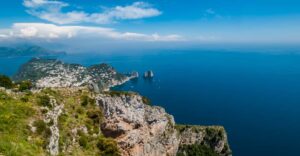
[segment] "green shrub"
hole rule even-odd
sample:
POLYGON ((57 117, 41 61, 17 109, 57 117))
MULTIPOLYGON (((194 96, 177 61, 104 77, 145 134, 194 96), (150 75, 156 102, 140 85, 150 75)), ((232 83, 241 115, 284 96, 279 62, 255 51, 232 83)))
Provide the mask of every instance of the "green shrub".
POLYGON ((50 88, 46 88, 42 90, 42 93, 49 95, 50 95, 54 96, 58 94, 55 90, 53 90, 50 88))
POLYGON ((79 145, 84 148, 86 148, 88 144, 88 137, 85 135, 81 135, 79 139, 79 145))
POLYGON ((83 95, 82 97, 81 95, 81 105, 83 106, 87 106, 89 103, 89 97, 87 95, 83 95))
POLYGON ((48 110, 46 109, 41 109, 41 113, 44 114, 48 113, 48 110))
POLYGON ((10 98, 5 92, 0 91, 0 100, 6 100, 10 98))
POLYGON ((31 89, 32 87, 32 83, 29 81, 23 81, 19 83, 19 91, 26 91, 31 89))
POLYGON ((0 87, 3 87, 9 89, 13 87, 13 83, 10 78, 4 75, 0 75, 0 87))
POLYGON ((122 95, 129 96, 134 95, 137 93, 126 91, 108 91, 110 92, 105 92, 105 93, 110 95, 111 96, 117 96, 118 97, 122 95))
POLYGON ((96 100, 93 98, 89 98, 89 104, 91 105, 95 105, 96 104, 96 100))
POLYGON ((205 139, 210 140, 222 140, 224 138, 224 134, 223 136, 224 132, 223 131, 219 129, 213 128, 208 127, 208 128, 205 129, 206 135, 205 134, 205 139))
POLYGON ((184 145, 180 146, 178 151, 177 156, 218 156, 218 155, 213 149, 209 148, 204 145, 198 144, 193 144, 191 145, 184 145))
POLYGON ((51 135, 52 134, 50 129, 46 123, 42 120, 38 120, 34 122, 33 125, 35 128, 36 126, 36 130, 37 134, 38 134, 44 137, 45 138, 49 138, 51 135))
POLYGON ((150 99, 144 96, 143 95, 142 100, 144 104, 151 105, 151 103, 150 99))
POLYGON ((87 95, 82 95, 80 99, 81 103, 81 105, 85 107, 85 106, 90 105, 95 105, 96 101, 95 99, 91 98, 87 95))
POLYGON ((99 124, 101 123, 103 119, 103 115, 101 110, 97 109, 92 109, 94 110, 88 110, 87 112, 87 116, 92 120, 94 125, 99 124))
POLYGON ((80 106, 77 110, 78 115, 79 114, 83 114, 84 113, 84 109, 81 107, 80 106))
POLYGON ((23 96, 23 98, 22 96, 20 100, 23 102, 28 102, 29 101, 29 97, 27 96, 23 96))
POLYGON ((45 133, 47 126, 47 124, 42 120, 38 120, 34 122, 33 125, 35 128, 36 126, 36 132, 41 135, 41 133, 42 135, 44 131, 45 133))
POLYGON ((40 95, 42 96, 38 96, 38 104, 42 106, 48 107, 52 107, 50 101, 50 97, 47 95, 40 95))
POLYGON ((97 145, 97 146, 100 151, 100 155, 107 156, 121 156, 119 149, 117 145, 116 141, 110 138, 99 138, 97 145))

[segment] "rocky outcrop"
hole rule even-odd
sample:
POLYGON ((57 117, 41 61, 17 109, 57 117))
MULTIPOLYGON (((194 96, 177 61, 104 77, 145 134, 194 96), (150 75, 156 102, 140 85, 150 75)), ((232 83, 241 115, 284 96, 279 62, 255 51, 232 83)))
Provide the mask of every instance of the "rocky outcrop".
POLYGON ((227 137, 224 128, 216 126, 211 127, 191 126, 176 126, 173 117, 165 112, 163 108, 155 106, 150 106, 145 103, 142 96, 132 93, 126 93, 116 96, 108 94, 102 94, 98 95, 97 100, 98 105, 103 109, 105 120, 101 127, 102 131, 106 136, 111 137, 117 140, 119 146, 122 151, 122 155, 127 156, 173 156, 177 154, 178 148, 180 153, 186 153, 187 149, 179 147, 186 145, 193 145, 198 144, 206 147, 219 155, 230 155, 230 150, 227 141, 227 137))
POLYGON ((174 128, 175 124, 174 120, 172 116, 166 113, 164 109, 160 107, 152 107, 144 103, 142 97, 138 95, 132 94, 124 94, 120 96, 114 96, 102 94, 97 97, 97 103, 102 107, 104 112, 105 120, 101 127, 103 133, 107 136, 112 137, 116 139, 121 150, 123 156, 158 156, 175 155, 177 151, 179 143, 176 130, 174 128))
POLYGON ((107 90, 111 87, 122 84, 134 77, 134 75, 126 75, 118 73, 114 68, 107 64, 103 64, 95 65, 89 67, 85 67, 78 64, 70 64, 54 59, 46 59, 34 58, 27 63, 22 66, 18 72, 14 77, 14 80, 17 81, 29 80, 33 82, 37 88, 43 88, 48 87, 52 88, 67 87, 78 87, 82 86, 87 85, 92 82, 92 83, 97 84, 100 90, 107 90))
POLYGON ((64 105, 59 105, 54 98, 51 98, 50 101, 50 103, 52 107, 46 114, 46 116, 44 122, 51 125, 50 126, 51 135, 49 139, 48 150, 50 154, 50 155, 55 156, 59 154, 59 133, 58 122, 58 118, 62 112, 63 110, 64 105))
POLYGON ((152 70, 148 70, 150 71, 146 71, 144 74, 144 78, 153 78, 154 76, 154 74, 152 70))
POLYGON ((188 156, 188 149, 193 146, 199 148, 204 147, 210 149, 214 154, 222 156, 226 156, 231 155, 231 151, 228 144, 227 135, 223 126, 203 126, 181 125, 177 125, 176 128, 178 130, 180 138, 179 153, 184 156, 188 156))

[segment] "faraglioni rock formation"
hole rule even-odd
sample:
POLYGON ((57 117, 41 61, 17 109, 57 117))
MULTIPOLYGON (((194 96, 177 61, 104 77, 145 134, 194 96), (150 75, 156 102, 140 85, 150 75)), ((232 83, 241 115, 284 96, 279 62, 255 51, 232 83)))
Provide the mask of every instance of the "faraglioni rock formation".
POLYGON ((154 76, 154 74, 152 70, 148 70, 150 71, 146 71, 144 74, 144 78, 153 78, 154 76))

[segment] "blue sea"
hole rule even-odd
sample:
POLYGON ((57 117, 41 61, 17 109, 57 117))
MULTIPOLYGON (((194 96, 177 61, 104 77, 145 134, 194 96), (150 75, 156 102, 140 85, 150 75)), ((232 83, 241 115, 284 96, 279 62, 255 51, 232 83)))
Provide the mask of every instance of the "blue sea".
MULTIPOLYGON (((123 72, 138 71, 142 75, 145 70, 154 70, 155 77, 151 80, 144 80, 142 77, 137 80, 128 82, 124 85, 114 88, 116 90, 129 90, 138 92, 143 95, 149 97, 154 105, 158 105, 164 107, 168 113, 174 115, 176 122, 180 123, 202 125, 222 125, 226 128, 233 155, 238 156, 292 156, 299 155, 300 139, 300 54, 283 52, 275 53, 231 51, 183 50, 179 51, 166 50, 143 53, 95 54, 78 54, 68 55, 60 57, 63 61, 74 63, 78 63, 88 66, 92 64, 103 63, 108 63, 115 67, 118 71, 123 72)), ((0 73, 11 75, 15 73, 20 65, 31 58, 26 57, 21 58, 0 58, 0 73)))

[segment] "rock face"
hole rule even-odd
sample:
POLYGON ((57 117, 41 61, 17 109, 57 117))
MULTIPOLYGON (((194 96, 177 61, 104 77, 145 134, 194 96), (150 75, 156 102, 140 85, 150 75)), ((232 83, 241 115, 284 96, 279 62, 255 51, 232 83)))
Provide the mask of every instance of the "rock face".
POLYGON ((114 70, 114 68, 106 64, 93 65, 89 67, 85 67, 78 64, 69 64, 53 59, 45 59, 35 58, 30 61, 22 66, 18 73, 14 76, 14 80, 17 81, 30 80, 39 88, 43 88, 48 87, 52 88, 59 87, 77 87, 81 86, 86 85, 90 82, 97 84, 100 90, 106 90, 112 86, 119 85, 129 80, 135 76, 129 75, 124 75, 119 73, 114 70))
POLYGON ((177 125, 177 129, 180 134, 180 143, 178 153, 179 153, 184 156, 188 156, 188 149, 193 146, 196 147, 205 147, 209 149, 215 153, 216 155, 225 156, 231 155, 231 151, 229 147, 227 139, 227 135, 224 128, 220 126, 199 126, 181 125, 177 125))
POLYGON ((51 104, 53 108, 47 112, 46 117, 44 121, 49 124, 51 121, 52 123, 52 125, 50 127, 51 135, 49 141, 48 150, 50 154, 50 155, 55 156, 59 154, 59 133, 58 122, 58 118, 62 112, 64 105, 58 105, 55 99, 53 98, 51 98, 50 103, 51 104))
POLYGON ((149 70, 150 71, 146 71, 144 74, 144 78, 153 78, 154 76, 154 75, 153 71, 149 70))
POLYGON ((179 143, 179 140, 177 136, 177 132, 174 128, 175 124, 174 120, 172 116, 166 113, 164 109, 160 107, 152 107, 144 103, 142 97, 138 95, 124 95, 119 96, 103 95, 98 95, 97 100, 98 104, 102 107, 104 112, 105 120, 101 127, 103 133, 107 136, 113 137, 117 140, 118 144, 121 149, 123 156, 158 156, 175 155, 177 151, 179 143))
POLYGON ((192 145, 196 144, 203 145, 218 155, 230 155, 230 150, 227 141, 227 137, 225 131, 222 127, 180 126, 176 126, 173 117, 165 112, 163 108, 155 106, 150 106, 144 103, 143 97, 130 93, 117 96, 112 95, 102 94, 97 97, 97 103, 104 110, 105 121, 101 127, 102 131, 106 136, 115 138, 117 140, 118 144, 122 151, 122 155, 127 156, 169 156, 176 155, 179 147, 179 153, 186 153, 188 149, 180 148, 186 145, 192 145))

